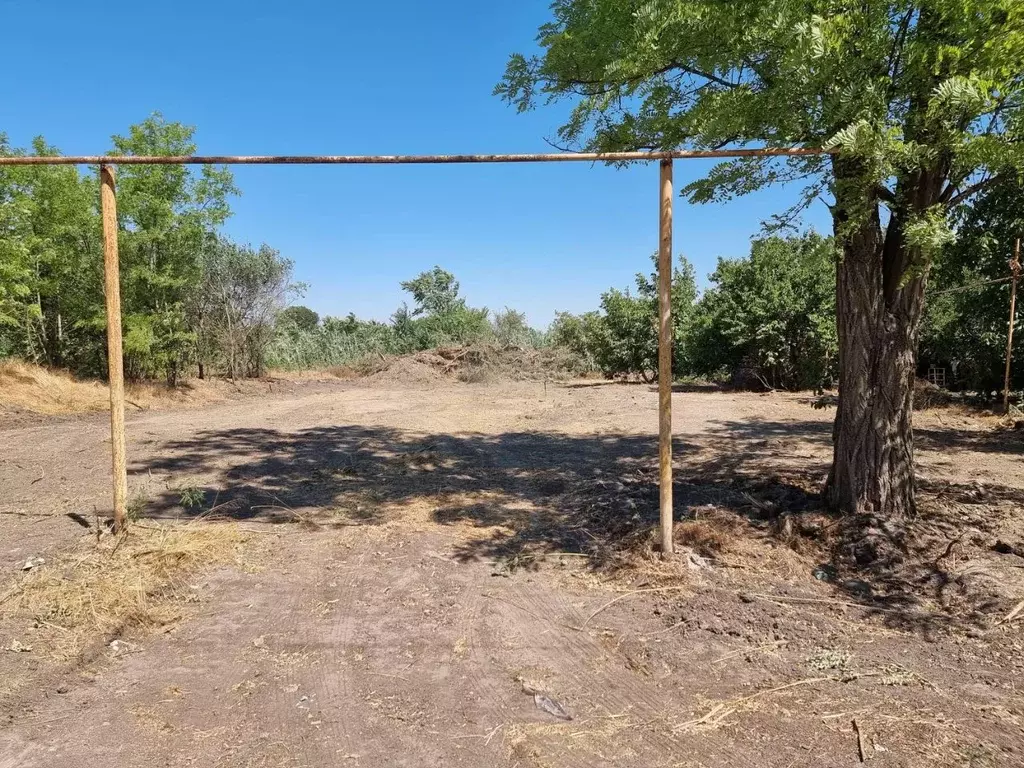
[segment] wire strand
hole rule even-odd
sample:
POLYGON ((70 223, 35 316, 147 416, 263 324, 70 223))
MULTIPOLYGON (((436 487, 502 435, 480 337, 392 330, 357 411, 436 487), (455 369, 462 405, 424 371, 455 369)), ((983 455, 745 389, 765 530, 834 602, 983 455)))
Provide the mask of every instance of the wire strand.
POLYGON ((960 292, 981 286, 1007 282, 1013 279, 1013 277, 1005 277, 1003 278, 995 279, 966 285, 933 293, 932 296, 939 296, 951 293, 960 292))

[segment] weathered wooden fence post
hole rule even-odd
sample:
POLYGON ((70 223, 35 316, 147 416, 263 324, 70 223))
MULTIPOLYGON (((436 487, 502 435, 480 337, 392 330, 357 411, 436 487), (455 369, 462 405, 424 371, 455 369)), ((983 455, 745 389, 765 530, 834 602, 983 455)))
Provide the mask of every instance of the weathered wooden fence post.
POLYGON ((659 351, 658 360, 659 382, 659 437, 661 549, 664 557, 674 552, 673 536, 673 481, 672 458, 672 331, 671 308, 672 273, 672 218, 673 196, 673 160, 664 158, 660 164, 660 240, 658 266, 659 282, 659 351))
POLYGON ((118 225, 116 207, 115 176, 114 167, 101 163, 100 170, 101 202, 104 254, 104 281, 107 324, 108 374, 109 381, 114 527, 115 534, 124 531, 127 502, 126 447, 124 412, 124 383, 118 242, 118 225))

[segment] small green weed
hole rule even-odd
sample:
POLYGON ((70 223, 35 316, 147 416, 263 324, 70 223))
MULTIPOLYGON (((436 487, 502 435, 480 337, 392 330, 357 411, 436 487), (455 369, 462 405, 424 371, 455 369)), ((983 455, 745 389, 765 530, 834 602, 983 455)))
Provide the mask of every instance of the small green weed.
POLYGON ((127 520, 132 521, 138 520, 141 516, 148 502, 148 498, 141 493, 137 493, 129 499, 125 511, 127 520))
POLYGON ((189 486, 181 490, 180 502, 182 507, 188 510, 194 509, 202 506, 205 500, 205 490, 194 486, 189 486))
POLYGON ((824 649, 814 654, 807 659, 808 664, 814 669, 818 671, 843 670, 847 669, 852 657, 850 653, 845 652, 832 649, 824 649))

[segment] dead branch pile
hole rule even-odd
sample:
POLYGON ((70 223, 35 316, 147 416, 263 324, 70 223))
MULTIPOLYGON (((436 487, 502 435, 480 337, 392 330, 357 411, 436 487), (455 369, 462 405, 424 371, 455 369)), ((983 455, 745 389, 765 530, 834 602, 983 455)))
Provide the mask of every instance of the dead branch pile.
POLYGON ((566 350, 549 348, 540 349, 482 344, 478 345, 442 347, 401 356, 368 361, 363 374, 372 380, 402 383, 427 384, 447 379, 454 379, 467 383, 475 383, 493 380, 538 381, 549 380, 563 380, 580 375, 578 361, 566 350))

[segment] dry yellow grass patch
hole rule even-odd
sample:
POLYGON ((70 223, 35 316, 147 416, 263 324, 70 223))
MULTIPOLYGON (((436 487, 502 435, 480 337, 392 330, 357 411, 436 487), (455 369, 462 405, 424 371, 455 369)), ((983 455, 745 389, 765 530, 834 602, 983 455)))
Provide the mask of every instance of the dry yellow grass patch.
POLYGON ((6 595, 0 595, 0 618, 35 622, 33 642, 36 651, 59 658, 70 658, 96 639, 155 630, 181 619, 187 602, 196 598, 188 587, 188 579, 204 568, 221 565, 243 565, 245 533, 231 523, 193 523, 173 526, 132 526, 123 537, 106 536, 99 542, 89 537, 55 559, 29 572, 6 595))
POLYGON ((109 408, 108 390, 105 385, 96 381, 78 381, 65 372, 51 371, 36 365, 13 360, 0 361, 0 406, 13 406, 44 414, 60 414, 77 412, 100 411, 109 408))
POLYGON ((731 515, 721 514, 708 519, 683 521, 677 524, 674 530, 674 541, 692 549, 700 555, 706 557, 715 557, 733 550, 737 547, 739 538, 747 533, 738 519, 731 515))
MULTIPOLYGON (((109 410, 109 390, 105 383, 95 380, 80 380, 63 371, 54 370, 17 360, 2 360, 0 364, 0 407, 14 407, 41 414, 52 415, 104 411, 109 410)), ((200 405, 225 399, 221 383, 204 381, 190 383, 173 390, 161 384, 148 382, 128 385, 126 392, 128 408, 145 409, 170 405, 200 405)))

